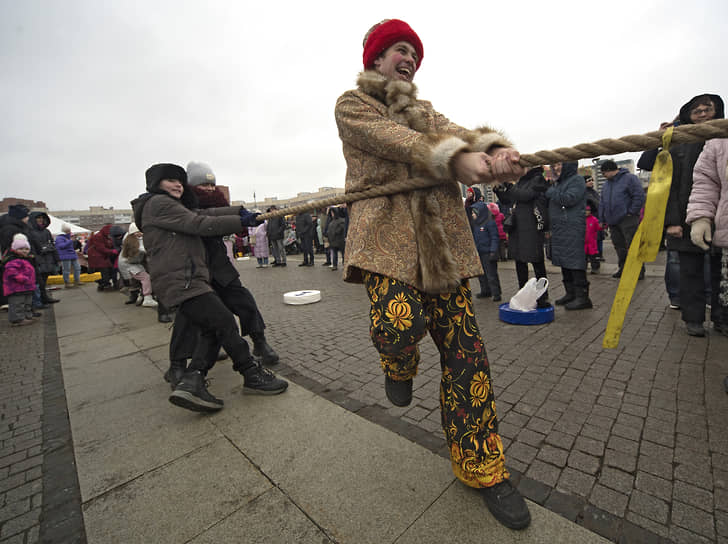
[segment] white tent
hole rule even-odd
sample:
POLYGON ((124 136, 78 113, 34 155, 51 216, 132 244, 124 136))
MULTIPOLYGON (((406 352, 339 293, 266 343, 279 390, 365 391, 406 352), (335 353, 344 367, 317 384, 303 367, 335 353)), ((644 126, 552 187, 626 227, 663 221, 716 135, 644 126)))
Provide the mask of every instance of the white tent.
POLYGON ((49 214, 47 214, 50 219, 50 224, 48 227, 48 229, 54 236, 63 233, 62 228, 64 224, 70 226, 72 234, 87 234, 91 232, 90 230, 84 228, 66 221, 60 219, 49 214))

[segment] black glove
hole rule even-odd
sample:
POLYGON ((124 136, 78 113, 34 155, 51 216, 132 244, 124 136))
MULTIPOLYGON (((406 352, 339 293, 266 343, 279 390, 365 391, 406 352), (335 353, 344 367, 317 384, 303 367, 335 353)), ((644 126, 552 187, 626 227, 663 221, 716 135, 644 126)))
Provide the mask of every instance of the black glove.
POLYGON ((254 227, 258 225, 257 217, 262 214, 250 212, 243 207, 241 207, 239 213, 241 221, 241 225, 244 227, 254 227))

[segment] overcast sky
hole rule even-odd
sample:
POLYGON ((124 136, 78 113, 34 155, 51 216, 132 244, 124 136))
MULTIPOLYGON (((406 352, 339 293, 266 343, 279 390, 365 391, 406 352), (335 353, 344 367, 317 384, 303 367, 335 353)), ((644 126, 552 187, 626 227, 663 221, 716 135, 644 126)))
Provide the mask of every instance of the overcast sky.
POLYGON ((415 79, 420 95, 453 121, 470 128, 486 123, 504 131, 524 153, 656 130, 661 121, 672 119, 685 101, 703 91, 727 95, 726 40, 728 4, 725 0, 572 2, 561 1, 459 2, 440 3, 402 0, 395 2, 190 1, 0 0, 0 139, 0 195, 46 201, 50 210, 86 209, 93 204, 124 209, 144 188, 144 172, 152 163, 202 161, 211 165, 220 183, 230 186, 233 201, 272 196, 287 198, 325 186, 343 187, 345 168, 333 115, 336 97, 353 86, 361 66, 362 38, 369 26, 384 18, 401 18, 410 23, 424 43, 424 61, 415 79))

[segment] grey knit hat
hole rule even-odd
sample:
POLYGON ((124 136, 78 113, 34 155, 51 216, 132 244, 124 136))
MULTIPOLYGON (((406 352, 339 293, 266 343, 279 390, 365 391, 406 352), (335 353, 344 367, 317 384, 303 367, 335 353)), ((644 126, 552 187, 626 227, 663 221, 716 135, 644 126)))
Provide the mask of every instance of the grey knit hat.
POLYGON ((211 168, 205 163, 192 161, 188 163, 187 168, 188 185, 192 186, 196 186, 205 184, 216 185, 216 178, 211 168))

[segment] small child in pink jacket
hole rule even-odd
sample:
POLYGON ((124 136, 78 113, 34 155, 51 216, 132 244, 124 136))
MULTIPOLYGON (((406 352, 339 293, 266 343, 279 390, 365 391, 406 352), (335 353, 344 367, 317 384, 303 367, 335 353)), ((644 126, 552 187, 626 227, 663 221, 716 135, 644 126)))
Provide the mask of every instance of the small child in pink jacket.
POLYGON ((594 274, 598 273, 600 266, 598 247, 598 233, 602 230, 598 220, 592 213, 591 207, 587 204, 586 209, 586 222, 585 245, 585 252, 587 260, 591 263, 591 273, 594 274))
POLYGON ((36 280, 35 269, 30 256, 30 246, 25 234, 15 234, 11 247, 3 261, 3 290, 8 299, 8 316, 11 326, 29 325, 33 323, 32 296, 36 286, 36 280))

